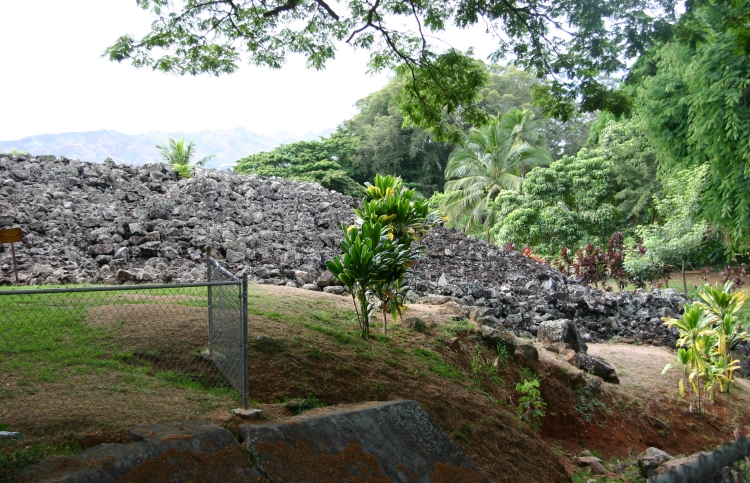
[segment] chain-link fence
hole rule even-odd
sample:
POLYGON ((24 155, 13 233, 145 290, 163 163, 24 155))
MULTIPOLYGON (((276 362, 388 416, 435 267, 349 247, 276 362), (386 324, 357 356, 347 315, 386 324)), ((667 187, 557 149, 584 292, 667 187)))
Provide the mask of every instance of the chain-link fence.
POLYGON ((93 428, 99 420, 138 422, 194 417, 209 411, 219 399, 226 406, 239 398, 247 408, 247 283, 224 270, 213 259, 207 258, 210 278, 205 283, 74 287, 29 290, 6 286, 0 292, 0 423, 28 431, 63 420, 71 427, 82 421, 93 428))
POLYGON ((209 283, 231 283, 227 285, 208 285, 207 290, 208 316, 208 357, 241 395, 243 408, 247 408, 248 398, 248 357, 247 310, 247 276, 241 280, 219 265, 215 259, 207 255, 206 259, 207 269, 207 279, 209 283))
POLYGON ((726 443, 719 449, 710 453, 701 454, 697 459, 688 463, 675 467, 665 474, 649 478, 647 483, 750 483, 750 462, 748 458, 750 454, 750 440, 742 436, 734 443, 726 443))

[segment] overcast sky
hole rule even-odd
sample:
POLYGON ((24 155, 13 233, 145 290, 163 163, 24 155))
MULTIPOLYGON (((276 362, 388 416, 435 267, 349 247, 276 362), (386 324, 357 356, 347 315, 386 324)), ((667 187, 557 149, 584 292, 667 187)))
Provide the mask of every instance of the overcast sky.
POLYGON ((262 134, 288 131, 300 135, 333 127, 355 114, 354 102, 385 85, 388 79, 386 74, 374 76, 366 74, 367 53, 344 46, 323 71, 307 70, 301 57, 291 58, 281 70, 244 66, 234 74, 217 78, 209 75, 195 77, 170 75, 134 68, 127 63, 114 63, 100 57, 106 48, 125 32, 140 35, 147 32, 151 21, 150 15, 136 6, 135 0, 0 0, 0 108, 0 140, 13 140, 30 135, 108 129, 134 134, 153 130, 190 132, 205 129, 245 127, 262 134))

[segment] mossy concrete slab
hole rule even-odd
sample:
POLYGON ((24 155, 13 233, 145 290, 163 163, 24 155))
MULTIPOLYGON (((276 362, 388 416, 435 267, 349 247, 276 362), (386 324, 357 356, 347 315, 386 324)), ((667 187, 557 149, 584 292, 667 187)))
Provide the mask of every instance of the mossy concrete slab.
POLYGON ((316 410, 308 414, 275 422, 242 425, 240 429, 246 449, 254 460, 255 467, 273 483, 298 482, 415 482, 487 482, 486 478, 423 408, 415 401, 402 400, 335 407, 316 410))
POLYGON ((158 424, 135 428, 129 432, 136 442, 131 444, 107 443, 83 451, 71 457, 59 458, 42 462, 26 469, 20 475, 20 481, 58 483, 150 483, 209 482, 224 483, 267 482, 252 466, 242 447, 228 430, 207 421, 199 420, 158 424))

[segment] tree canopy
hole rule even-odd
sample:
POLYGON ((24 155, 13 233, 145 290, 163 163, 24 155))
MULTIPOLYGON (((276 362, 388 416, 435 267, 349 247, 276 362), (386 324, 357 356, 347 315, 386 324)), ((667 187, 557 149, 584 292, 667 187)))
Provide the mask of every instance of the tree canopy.
POLYGON ((154 19, 150 32, 140 38, 125 34, 106 50, 105 56, 114 61, 131 60, 134 66, 181 74, 211 73, 217 75, 235 72, 243 56, 252 64, 280 68, 290 52, 306 55, 308 67, 321 69, 343 43, 369 51, 372 70, 396 69, 411 80, 406 101, 415 107, 406 116, 429 123, 443 112, 460 112, 477 126, 483 115, 476 107, 477 92, 482 86, 482 71, 473 68, 471 59, 435 40, 448 26, 466 28, 475 25, 483 25, 498 43, 492 61, 507 58, 540 76, 550 76, 554 81, 538 90, 548 110, 564 118, 570 116, 572 104, 579 98, 587 111, 607 106, 611 110, 624 109, 622 101, 600 77, 624 70, 628 58, 634 58, 649 49, 657 39, 668 37, 674 16, 674 0, 563 0, 555 2, 530 0, 477 2, 473 0, 422 1, 400 0, 353 0, 344 4, 330 4, 323 0, 274 0, 259 2, 248 0, 181 0, 136 0, 141 9, 150 11, 154 19))
POLYGON ((448 156, 453 147, 450 143, 437 142, 430 133, 416 126, 404 126, 404 118, 397 106, 397 98, 403 83, 397 78, 381 89, 358 101, 355 106, 361 111, 349 120, 344 122, 343 126, 350 135, 356 138, 357 146, 352 156, 352 166, 358 173, 352 177, 362 183, 380 173, 400 176, 407 187, 417 190, 424 196, 443 189, 444 181, 443 173, 448 156))
POLYGON ((614 232, 620 216, 612 201, 614 182, 610 163, 600 150, 582 149, 576 157, 565 157, 553 163, 547 168, 537 168, 531 171, 524 181, 521 192, 501 192, 494 202, 498 212, 498 222, 493 229, 495 239, 501 243, 511 242, 519 246, 530 246, 543 255, 555 255, 565 246, 576 249, 588 243, 600 243, 614 232))
POLYGON ((644 82, 640 93, 641 113, 653 133, 657 146, 665 156, 661 166, 665 177, 671 177, 673 172, 706 164, 709 168, 700 198, 703 214, 710 223, 724 231, 734 246, 747 246, 750 241, 750 44, 750 2, 726 0, 703 4, 685 14, 677 26, 678 36, 640 61, 633 75, 644 82))
MULTIPOLYGON (((400 108, 401 94, 407 81, 397 76, 381 89, 356 102, 359 112, 340 126, 339 130, 328 139, 312 142, 294 143, 267 153, 258 153, 241 160, 236 168, 238 172, 280 176, 321 182, 324 186, 352 195, 351 180, 342 186, 339 169, 343 169, 346 177, 361 185, 378 174, 398 175, 406 186, 425 196, 443 190, 445 179, 444 175, 449 155, 456 146, 452 143, 437 141, 433 133, 407 122, 400 108), (339 166, 311 166, 324 160, 328 163, 334 157, 339 166)), ((552 150, 552 161, 566 154, 575 155, 588 137, 588 126, 595 115, 577 115, 566 122, 544 118, 540 110, 533 107, 532 88, 543 83, 522 70, 495 65, 487 66, 480 64, 487 72, 487 82, 479 94, 481 111, 490 117, 501 116, 510 110, 518 108, 536 113, 535 122, 538 134, 546 137, 552 150)), ((465 134, 473 127, 458 114, 450 118, 446 114, 441 122, 452 123, 451 130, 465 134)))
POLYGON ((464 142, 451 153, 445 173, 446 179, 445 191, 447 195, 445 211, 455 226, 462 226, 467 233, 481 226, 481 236, 490 240, 491 230, 497 221, 495 199, 504 190, 520 190, 524 177, 533 167, 548 164, 550 160, 546 139, 540 131, 541 125, 536 119, 532 111, 514 109, 501 116, 492 117, 488 124, 470 131, 464 142))
POLYGON ((356 147, 356 141, 342 131, 337 131, 327 138, 323 138, 319 141, 302 141, 277 147, 273 151, 256 153, 239 160, 234 168, 235 172, 247 174, 253 173, 265 176, 277 176, 300 181, 316 182, 329 189, 354 196, 361 196, 364 192, 363 187, 351 177, 355 173, 351 166, 351 158, 356 147))

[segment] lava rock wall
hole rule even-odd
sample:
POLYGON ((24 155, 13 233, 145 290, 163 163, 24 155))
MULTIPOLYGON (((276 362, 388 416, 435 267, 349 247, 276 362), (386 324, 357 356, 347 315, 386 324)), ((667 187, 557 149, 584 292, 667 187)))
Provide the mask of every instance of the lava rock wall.
MULTIPOLYGON (((342 223, 351 224, 359 201, 315 184, 214 170, 199 170, 193 178, 179 179, 169 165, 157 163, 139 166, 87 163, 62 157, 0 154, 0 228, 20 226, 26 235, 17 250, 21 282, 27 284, 153 282, 191 282, 205 280, 204 255, 210 249, 235 273, 246 274, 254 282, 339 292, 324 264, 339 252, 342 223)), ((673 346, 677 333, 666 329, 660 317, 678 317, 686 298, 674 290, 617 294, 598 290, 579 284, 550 267, 504 249, 444 228, 435 228, 424 240, 427 250, 409 279, 415 294, 435 303, 450 303, 480 324, 535 335, 541 321, 567 318, 574 320, 587 343, 619 337, 673 346)), ((10 284, 14 273, 7 245, 0 254, 0 283, 10 284)))

